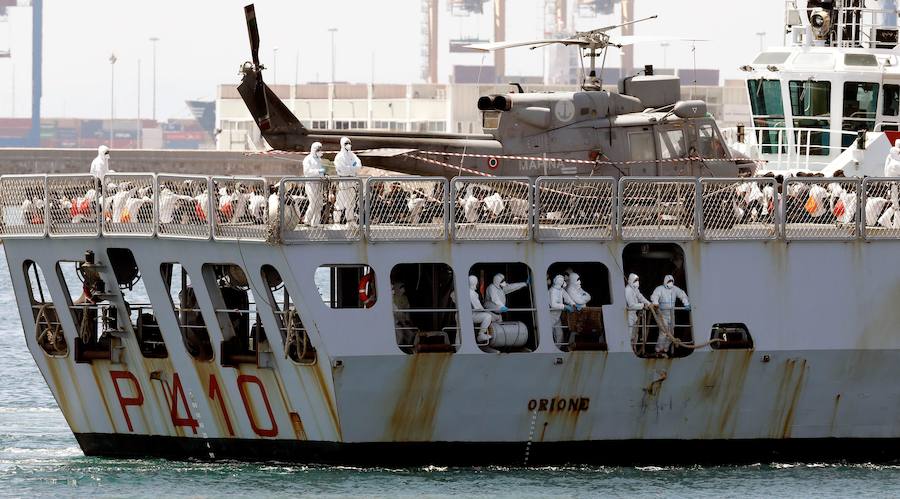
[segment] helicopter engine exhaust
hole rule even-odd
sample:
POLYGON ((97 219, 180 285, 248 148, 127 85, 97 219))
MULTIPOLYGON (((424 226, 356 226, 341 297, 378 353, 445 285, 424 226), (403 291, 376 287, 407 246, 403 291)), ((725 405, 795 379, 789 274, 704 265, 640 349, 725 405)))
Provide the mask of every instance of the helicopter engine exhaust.
POLYGON ((512 106, 512 101, 508 96, 502 95, 491 95, 480 97, 477 102, 477 108, 481 111, 489 111, 493 110, 502 111, 509 111, 512 106))

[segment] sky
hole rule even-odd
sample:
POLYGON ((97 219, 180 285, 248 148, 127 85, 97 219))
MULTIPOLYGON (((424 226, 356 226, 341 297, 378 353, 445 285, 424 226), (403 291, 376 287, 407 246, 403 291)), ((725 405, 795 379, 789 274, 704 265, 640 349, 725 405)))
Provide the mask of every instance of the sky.
MULTIPOLYGON (((115 53, 116 117, 137 117, 139 84, 141 93, 140 105, 142 117, 151 117, 152 47, 149 37, 157 37, 157 118, 190 116, 183 100, 197 98, 214 99, 218 84, 238 84, 240 64, 250 58, 243 8, 247 0, 45 0, 43 115, 49 117, 108 117, 110 104, 110 53, 115 53)), ((336 27, 336 80, 367 83, 373 76, 376 83, 421 82, 421 0, 256 0, 256 9, 261 37, 261 58, 268 68, 265 80, 286 83, 310 81, 330 80, 330 27, 336 27)), ((723 78, 739 77, 738 67, 751 61, 761 46, 757 32, 766 32, 767 45, 781 45, 784 0, 635 0, 635 17, 658 14, 660 19, 637 25, 634 34, 675 36, 709 39, 696 45, 696 67, 721 69, 723 78)), ((508 0, 507 39, 542 38, 542 0, 508 0)), ((453 18, 444 11, 441 22, 443 36, 490 36, 489 25, 472 19, 453 18)), ((528 49, 508 50, 507 63, 509 74, 540 75, 542 66, 541 57, 528 49)), ((667 66, 690 68, 694 63, 689 43, 673 43, 666 51, 667 66)), ((635 47, 635 66, 663 65, 663 49, 656 44, 642 44, 635 47)), ((583 29, 615 23, 617 16, 578 20, 576 28, 583 29)))

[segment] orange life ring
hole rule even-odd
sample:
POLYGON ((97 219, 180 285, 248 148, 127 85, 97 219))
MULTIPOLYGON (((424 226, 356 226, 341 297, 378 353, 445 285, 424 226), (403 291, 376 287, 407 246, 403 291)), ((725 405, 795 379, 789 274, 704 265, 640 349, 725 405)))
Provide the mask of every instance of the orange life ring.
POLYGON ((370 308, 374 303, 375 292, 374 283, 374 272, 370 272, 370 273, 363 275, 359 282, 358 289, 358 295, 360 300, 366 308, 370 308))

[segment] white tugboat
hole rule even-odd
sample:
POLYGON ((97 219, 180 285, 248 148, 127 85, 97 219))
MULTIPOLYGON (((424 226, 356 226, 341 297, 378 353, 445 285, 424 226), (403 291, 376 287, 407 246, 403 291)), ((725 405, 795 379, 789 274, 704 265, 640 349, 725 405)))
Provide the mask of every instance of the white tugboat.
MULTIPOLYGON (((89 455, 262 459, 325 463, 395 464, 744 462, 771 458, 880 459, 898 456, 900 390, 893 381, 900 373, 900 269, 887 264, 900 248, 900 229, 871 225, 857 208, 891 192, 892 180, 867 179, 747 177, 754 164, 732 158, 701 102, 645 104, 678 93, 669 78, 647 76, 624 82, 621 95, 594 89, 558 94, 508 94, 481 101, 492 135, 471 140, 449 135, 380 137, 408 145, 379 164, 402 171, 429 166, 431 175, 382 178, 284 178, 273 189, 265 178, 142 174, 1 176, 2 237, 27 344, 83 451, 89 455), (537 175, 501 176, 501 168, 545 165, 537 175), (580 146, 554 151, 566 131, 576 131, 580 146), (482 141, 482 151, 455 153, 456 140, 482 141), (569 166, 605 174, 561 175, 569 166), (510 148, 538 144, 533 154, 513 154, 510 148)), ((320 138, 337 142, 337 133, 305 131, 264 85, 257 60, 246 67, 243 92, 265 135, 282 148, 320 138)), ((606 35, 579 35, 589 47, 606 35)), ((359 154, 364 158, 388 157, 382 150, 359 154)))

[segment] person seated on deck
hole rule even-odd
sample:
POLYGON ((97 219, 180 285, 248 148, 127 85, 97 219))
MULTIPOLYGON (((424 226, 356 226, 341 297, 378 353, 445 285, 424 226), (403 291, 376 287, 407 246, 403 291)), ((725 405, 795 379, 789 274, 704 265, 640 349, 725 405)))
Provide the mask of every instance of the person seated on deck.
POLYGON ((489 328, 492 322, 501 321, 501 316, 487 310, 482 304, 477 290, 479 282, 477 277, 469 275, 469 292, 473 322, 479 326, 476 332, 476 339, 478 343, 487 344, 490 340, 489 328))
POLYGON ((506 295, 518 290, 525 288, 531 283, 527 280, 524 282, 510 284, 506 282, 503 274, 499 273, 494 275, 492 282, 486 289, 486 298, 485 307, 495 313, 500 314, 508 311, 506 295))

